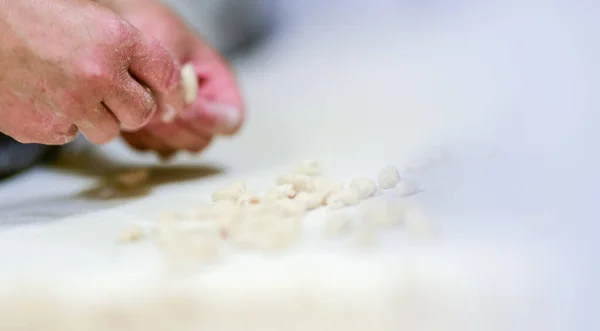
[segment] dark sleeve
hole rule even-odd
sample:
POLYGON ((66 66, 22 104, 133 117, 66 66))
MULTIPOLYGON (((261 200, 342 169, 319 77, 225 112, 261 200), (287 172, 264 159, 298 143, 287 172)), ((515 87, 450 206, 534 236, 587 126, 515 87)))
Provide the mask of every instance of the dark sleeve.
POLYGON ((0 134, 0 179, 16 174, 36 164, 52 159, 57 156, 61 148, 60 146, 49 146, 37 144, 23 144, 1 133, 0 134))

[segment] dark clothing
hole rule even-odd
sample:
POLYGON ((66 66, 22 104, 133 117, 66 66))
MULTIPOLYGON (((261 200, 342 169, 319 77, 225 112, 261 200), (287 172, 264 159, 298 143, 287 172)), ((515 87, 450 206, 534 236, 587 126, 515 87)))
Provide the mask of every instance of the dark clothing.
POLYGON ((34 165, 51 159, 57 156, 61 146, 49 146, 37 144, 22 144, 7 136, 0 133, 0 179, 6 178, 26 169, 34 165))

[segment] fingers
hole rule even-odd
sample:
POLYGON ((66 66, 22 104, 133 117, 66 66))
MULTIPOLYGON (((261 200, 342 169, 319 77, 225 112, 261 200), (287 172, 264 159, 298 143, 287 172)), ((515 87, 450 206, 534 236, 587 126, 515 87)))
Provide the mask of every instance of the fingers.
POLYGON ((190 126, 197 130, 207 131, 213 134, 232 135, 238 131, 243 121, 243 111, 239 108, 229 105, 216 102, 206 101, 202 99, 197 99, 189 108, 185 113, 181 115, 182 120, 188 121, 190 126))
POLYGON ((196 46, 193 60, 194 68, 202 85, 199 91, 201 97, 207 100, 213 100, 223 104, 226 104, 239 109, 243 112, 244 108, 244 104, 241 92, 237 84, 235 76, 231 68, 225 59, 216 51, 206 43, 198 42, 196 46))
POLYGON ((210 144, 212 137, 207 131, 197 131, 188 127, 186 123, 178 120, 172 123, 153 123, 141 130, 129 133, 125 132, 122 134, 125 140, 134 148, 140 150, 153 150, 163 157, 167 157, 180 150, 186 150, 194 153, 202 151, 210 144))
POLYGON ((152 150, 156 152, 163 158, 167 158, 173 155, 176 151, 171 148, 160 139, 155 136, 146 129, 144 129, 134 132, 123 132, 122 135, 127 142, 133 147, 139 150, 145 151, 146 150, 152 150))
POLYGON ((159 113, 166 116, 172 116, 173 113, 181 113, 184 108, 184 94, 183 87, 181 83, 181 75, 179 65, 165 48, 157 41, 148 37, 141 35, 133 50, 129 71, 137 80, 149 88, 157 98, 159 113))
POLYGON ((106 96, 104 102, 120 122, 123 129, 128 131, 132 131, 141 128, 149 122, 157 109, 157 104, 152 94, 148 89, 144 87, 126 72, 122 72, 122 78, 117 80, 118 87, 112 91, 114 92, 106 96))
POLYGON ((239 130, 244 120, 244 106, 241 95, 233 74, 222 57, 206 44, 199 41, 194 51, 194 55, 191 61, 195 70, 199 84, 198 97, 181 117, 192 123, 194 127, 201 126, 213 134, 232 135, 239 130))
POLYGON ((119 122, 113 115, 108 107, 100 102, 97 106, 90 110, 81 113, 81 117, 75 121, 75 125, 79 128, 79 131, 83 133, 87 140, 95 144, 104 144, 112 140, 118 136, 120 132, 119 122))
POLYGON ((205 148, 209 143, 211 139, 210 135, 205 133, 199 133, 189 129, 178 122, 172 123, 160 123, 152 124, 148 127, 145 130, 164 145, 175 151, 180 150, 184 150, 192 152, 198 152, 205 148))

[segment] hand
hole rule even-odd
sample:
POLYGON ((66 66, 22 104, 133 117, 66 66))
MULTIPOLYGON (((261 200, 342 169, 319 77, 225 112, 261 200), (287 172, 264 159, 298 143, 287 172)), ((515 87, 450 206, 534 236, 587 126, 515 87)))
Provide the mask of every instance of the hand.
POLYGON ((145 36, 137 29, 111 11, 91 1, 83 0, 22 0, 18 1, 0 1, 0 101, 0 131, 23 143, 64 144, 74 139, 79 130, 93 143, 102 144, 118 136, 121 130, 135 130, 147 124, 157 111, 161 112, 170 107, 180 112, 183 108, 179 66, 160 43, 145 36))
POLYGON ((143 129, 133 132, 123 132, 124 139, 133 147, 140 150, 154 150, 164 157, 168 157, 180 150, 198 152, 207 147, 214 135, 232 135, 239 129, 243 120, 243 102, 232 74, 222 58, 198 36, 191 31, 182 20, 167 7, 151 0, 138 0, 136 5, 124 5, 131 2, 118 1, 122 5, 114 6, 122 17, 148 35, 157 39, 167 48, 180 63, 191 63, 195 69, 199 84, 198 96, 195 102, 188 107, 171 123, 163 123, 158 115, 143 129))

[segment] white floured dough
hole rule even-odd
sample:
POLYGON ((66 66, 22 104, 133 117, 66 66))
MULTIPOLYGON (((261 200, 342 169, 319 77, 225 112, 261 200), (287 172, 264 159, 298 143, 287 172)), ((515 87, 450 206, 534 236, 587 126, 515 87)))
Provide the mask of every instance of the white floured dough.
POLYGON ((192 64, 189 63, 184 65, 181 69, 181 75, 182 83, 184 91, 184 101, 186 105, 192 104, 195 100, 197 96, 199 86, 198 85, 198 79, 192 64))

